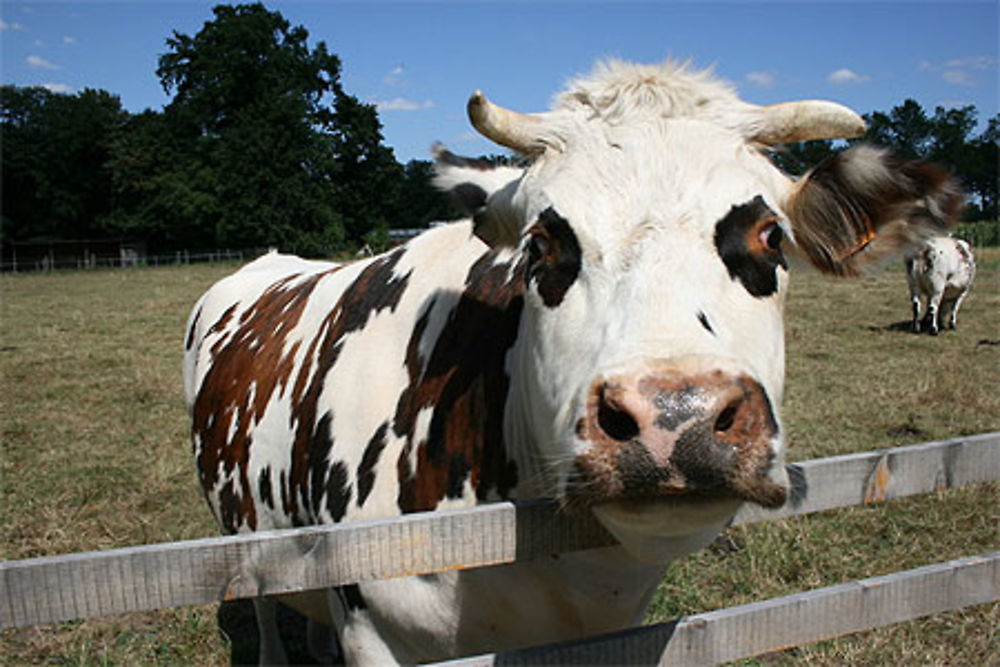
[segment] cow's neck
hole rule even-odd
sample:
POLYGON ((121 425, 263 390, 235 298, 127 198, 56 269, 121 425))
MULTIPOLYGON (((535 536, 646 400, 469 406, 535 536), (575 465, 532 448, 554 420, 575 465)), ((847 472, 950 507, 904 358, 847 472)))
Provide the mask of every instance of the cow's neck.
POLYGON ((504 414, 511 381, 507 372, 507 356, 517 339, 523 306, 524 270, 512 256, 490 251, 482 255, 468 270, 464 288, 457 301, 443 293, 431 294, 407 345, 406 364, 410 382, 399 398, 393 431, 406 441, 397 464, 400 481, 398 504, 403 512, 430 511, 447 499, 484 500, 513 497, 520 473, 517 461, 509 455, 504 435, 504 414), (438 299, 453 302, 445 324, 430 346, 423 338, 438 299))

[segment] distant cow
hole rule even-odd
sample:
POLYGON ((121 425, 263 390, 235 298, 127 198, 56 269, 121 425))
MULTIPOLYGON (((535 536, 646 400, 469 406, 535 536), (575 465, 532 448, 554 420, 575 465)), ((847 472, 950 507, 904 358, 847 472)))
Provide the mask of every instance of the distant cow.
POLYGON ((921 332, 921 299, 926 296, 926 314, 927 326, 930 334, 937 335, 939 330, 939 321, 947 319, 948 329, 956 329, 958 312, 969 291, 975 275, 975 260, 969 244, 963 240, 947 236, 940 236, 925 241, 907 254, 905 261, 913 315, 912 328, 914 332, 921 332))
MULTIPOLYGON (((468 103, 471 122, 483 135, 529 159, 525 168, 498 167, 439 153, 439 183, 467 205, 472 218, 431 230, 386 254, 343 265, 270 253, 213 286, 193 308, 186 337, 185 386, 200 484, 222 529, 230 533, 376 518, 511 499, 553 497, 569 512, 593 512, 620 545, 503 566, 355 584, 296 598, 316 618, 332 623, 347 663, 417 662, 586 636, 639 623, 671 559, 703 547, 727 525, 743 501, 780 507, 789 491, 780 409, 784 383, 783 312, 791 254, 802 255, 823 272, 847 276, 951 224, 963 200, 947 174, 863 145, 843 152, 794 182, 769 162, 767 148, 783 142, 861 135, 865 128, 858 115, 829 101, 752 106, 710 75, 670 64, 651 66, 612 62, 570 85, 549 113, 523 114, 501 108, 476 92, 468 103)), ((263 662, 282 659, 270 602, 257 599, 263 662)))

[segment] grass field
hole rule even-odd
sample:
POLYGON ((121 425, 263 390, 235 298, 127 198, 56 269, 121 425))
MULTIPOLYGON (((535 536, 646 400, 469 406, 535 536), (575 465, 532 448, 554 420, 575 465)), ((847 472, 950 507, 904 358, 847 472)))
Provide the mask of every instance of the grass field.
MULTIPOLYGON (((0 276, 0 445, 0 546, 4 560, 216 535, 216 530, 196 483, 181 393, 180 364, 185 318, 200 292, 234 267, 216 265, 148 269, 0 276)), ((977 282, 960 315, 958 331, 934 337, 907 333, 909 306, 903 274, 899 266, 858 282, 837 282, 803 271, 794 276, 787 311, 788 367, 784 413, 792 461, 1000 429, 1000 249, 982 251, 977 282)), ((1000 485, 989 484, 875 506, 732 529, 712 547, 673 565, 650 612, 653 621, 1000 549, 1000 485)), ((218 629, 216 604, 0 632, 0 664, 93 665, 227 665, 232 647, 218 629)), ((987 605, 770 655, 744 664, 1000 664, 1000 605, 987 605)))

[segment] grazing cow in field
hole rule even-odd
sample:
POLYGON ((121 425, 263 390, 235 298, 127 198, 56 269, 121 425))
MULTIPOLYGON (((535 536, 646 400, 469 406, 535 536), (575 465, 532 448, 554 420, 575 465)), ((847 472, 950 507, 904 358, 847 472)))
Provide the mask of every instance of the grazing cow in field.
MULTIPOLYGON (((648 66, 612 61, 570 84, 549 112, 527 115, 500 108, 477 92, 469 101, 470 120, 482 134, 530 159, 526 168, 497 167, 439 152, 439 183, 466 204, 472 218, 431 230, 386 254, 342 266, 270 253, 213 286, 194 307, 186 336, 185 385, 200 483, 219 523, 229 533, 383 517, 511 499, 556 497, 568 512, 593 512, 620 545, 504 566, 364 583, 300 596, 294 603, 334 626, 345 660, 359 665, 423 661, 579 637, 639 623, 669 560, 704 546, 727 525, 743 501, 780 507, 789 490, 780 413, 784 374, 783 312, 790 254, 802 255, 823 272, 847 276, 951 224, 962 200, 950 179, 938 169, 863 146, 849 149, 794 182, 772 165, 764 151, 781 142, 860 135, 865 129, 858 115, 829 101, 751 106, 711 75, 671 64, 648 66)), ((282 658, 267 600, 257 601, 264 662, 282 658)))
POLYGON ((939 331, 939 322, 947 318, 948 329, 956 329, 958 312, 969 291, 975 275, 975 260, 969 244, 963 240, 947 236, 939 236, 925 241, 907 254, 905 260, 907 278, 913 313, 912 330, 916 333, 921 332, 921 300, 926 296, 926 316, 929 333, 936 336, 939 331))

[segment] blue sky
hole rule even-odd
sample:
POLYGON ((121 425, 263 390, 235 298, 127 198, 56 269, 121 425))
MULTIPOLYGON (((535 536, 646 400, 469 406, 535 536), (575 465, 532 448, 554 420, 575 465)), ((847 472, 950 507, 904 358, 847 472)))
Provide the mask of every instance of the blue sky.
MULTIPOLYGON (((310 45, 321 40, 343 60, 343 85, 356 97, 378 105, 386 139, 400 161, 428 157, 430 144, 440 139, 455 151, 473 155, 498 150, 473 134, 464 116, 465 100, 478 87, 502 105, 522 111, 542 111, 569 77, 585 72, 603 55, 652 62, 670 57, 709 67, 735 84, 745 100, 762 104, 804 98, 836 99, 860 112, 885 111, 911 97, 931 112, 937 106, 977 105, 981 121, 998 112, 998 2, 977 2, 808 2, 345 2, 299 1, 264 3, 310 32, 310 45)), ((166 51, 165 39, 175 30, 193 36, 212 15, 212 2, 164 1, 61 1, 5 2, 0 6, 3 83, 44 86, 72 93, 91 86, 119 95, 126 110, 159 109, 169 101, 155 74, 158 56, 166 51)))

